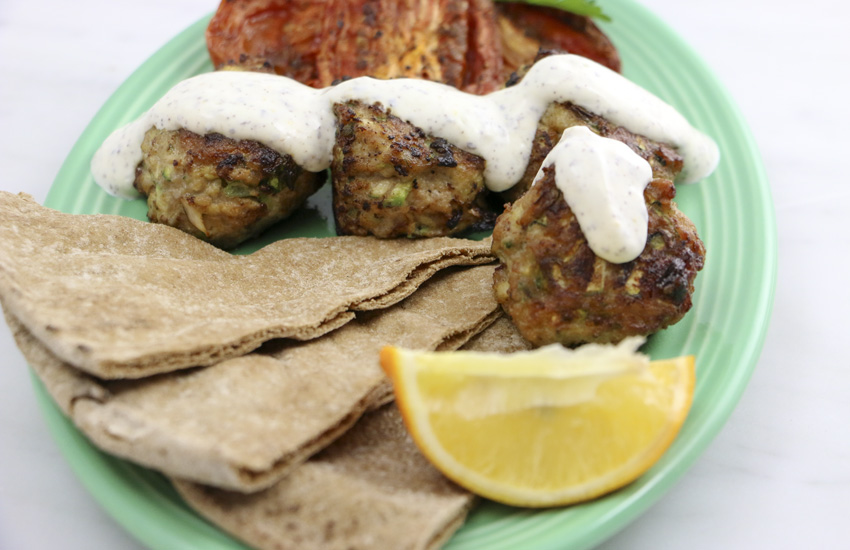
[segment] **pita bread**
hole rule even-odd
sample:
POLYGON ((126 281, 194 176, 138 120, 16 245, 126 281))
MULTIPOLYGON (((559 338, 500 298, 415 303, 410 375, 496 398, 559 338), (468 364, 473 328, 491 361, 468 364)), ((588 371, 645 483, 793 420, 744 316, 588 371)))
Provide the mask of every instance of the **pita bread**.
POLYGON ((8 320, 20 348, 59 405, 97 446, 111 453, 182 478, 244 492, 267 488, 352 426, 365 411, 391 400, 391 384, 379 368, 378 355, 382 346, 392 344, 421 349, 457 348, 500 315, 491 287, 494 265, 441 272, 406 300, 383 311, 359 313, 356 320, 321 338, 308 342, 276 341, 247 356, 227 360, 212 366, 138 380, 101 381, 63 363, 8 313, 8 320))
POLYGON ((533 346, 521 335, 511 319, 506 314, 502 314, 499 318, 485 329, 470 339, 467 343, 462 346, 465 350, 488 352, 509 353, 532 350, 533 346))
POLYGON ((395 405, 389 405, 366 415, 345 435, 328 448, 299 467, 289 476, 267 490, 247 495, 213 488, 178 480, 172 480, 179 493, 193 509, 234 536, 261 550, 296 548, 300 550, 374 550, 395 549, 418 550, 439 548, 461 524, 474 502, 474 497, 445 478, 423 457, 408 436, 395 405))
MULTIPOLYGON (((440 547, 462 523, 474 500, 473 496, 444 478, 421 455, 407 434, 396 407, 390 405, 363 416, 351 430, 269 489, 257 493, 245 494, 210 487, 182 480, 171 479, 178 492, 194 510, 229 533, 259 549, 381 549, 388 548, 431 549, 440 547)), ((469 340, 462 348, 507 353, 531 348, 507 316, 503 316, 469 340)))
POLYGON ((460 239, 384 240, 362 237, 280 240, 248 256, 231 255, 173 228, 118 216, 65 214, 39 206, 32 198, 1 192, 0 197, 0 297, 13 315, 60 359, 101 378, 137 378, 189 367, 209 365, 247 353, 273 338, 311 339, 337 328, 354 318, 352 311, 387 307, 411 294, 426 279, 447 266, 480 264, 492 261, 488 243, 460 239))

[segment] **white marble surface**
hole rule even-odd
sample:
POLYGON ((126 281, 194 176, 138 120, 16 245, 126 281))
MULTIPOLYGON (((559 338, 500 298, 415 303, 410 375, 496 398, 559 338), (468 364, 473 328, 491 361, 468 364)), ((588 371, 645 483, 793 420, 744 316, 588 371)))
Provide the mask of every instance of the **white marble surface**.
MULTIPOLYGON (((645 0, 645 4, 667 21, 698 50, 735 97, 759 143, 772 187, 778 221, 780 265, 774 312, 764 351, 748 388, 725 428, 677 485, 643 516, 601 547, 607 550, 753 548, 791 549, 802 548, 836 549, 850 547, 850 362, 846 353, 850 260, 850 192, 846 162, 850 153, 847 63, 850 52, 850 7, 837 0, 813 0, 804 4, 760 0, 700 2, 645 0)), ((98 108, 139 64, 179 31, 216 7, 214 0, 151 0, 134 3, 79 0, 75 2, 2 0, 0 12, 0 190, 26 191, 42 202, 65 156, 98 108)), ((142 547, 111 520, 82 488, 50 437, 31 390, 28 371, 6 328, 0 330, 0 549, 133 549, 142 547)))

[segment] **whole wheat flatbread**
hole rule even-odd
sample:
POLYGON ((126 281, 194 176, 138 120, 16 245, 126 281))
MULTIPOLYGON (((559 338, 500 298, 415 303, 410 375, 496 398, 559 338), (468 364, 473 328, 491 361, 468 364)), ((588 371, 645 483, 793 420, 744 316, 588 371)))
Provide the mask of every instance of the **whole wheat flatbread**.
MULTIPOLYGON (((182 480, 172 479, 173 484, 190 507, 232 535, 262 550, 295 548, 302 549, 431 549, 440 547, 461 524, 474 501, 472 495, 448 481, 431 466, 418 451, 408 436, 395 405, 390 405, 363 416, 351 430, 269 489, 251 495, 214 488, 182 480)), ((523 339, 509 318, 504 315, 465 343, 464 349, 505 353, 530 349, 531 345, 523 339)))
POLYGON ((118 216, 65 214, 42 207, 27 196, 0 192, 0 298, 13 315, 60 359, 101 378, 137 378, 188 367, 214 364, 230 357, 241 356, 273 338, 313 339, 353 319, 352 311, 386 307, 406 297, 435 272, 450 265, 490 263, 489 243, 460 239, 384 240, 362 237, 280 240, 248 256, 234 256, 173 228, 118 216))
POLYGON ((302 550, 421 550, 439 548, 462 523, 474 500, 472 495, 447 480, 423 457, 408 436, 395 405, 388 405, 363 417, 352 429, 332 445, 299 467, 289 476, 267 490, 247 495, 208 487, 184 481, 172 480, 179 493, 193 509, 236 537, 261 550, 297 549, 302 550))
POLYGON ((522 336, 508 315, 503 314, 484 330, 471 338, 461 347, 465 350, 487 352, 508 353, 531 350, 534 346, 522 336))
POLYGON ((57 403, 96 445, 111 453, 179 477, 234 490, 253 491, 267 487, 347 430, 365 411, 391 400, 391 385, 378 366, 378 355, 382 346, 392 344, 421 349, 455 349, 492 322, 500 313, 491 289, 493 265, 443 271, 402 302, 382 311, 358 313, 358 319, 323 337, 309 342, 277 341, 243 357, 227 360, 209 367, 161 375, 141 380, 101 381, 63 363, 7 312, 8 320, 20 348, 57 403))

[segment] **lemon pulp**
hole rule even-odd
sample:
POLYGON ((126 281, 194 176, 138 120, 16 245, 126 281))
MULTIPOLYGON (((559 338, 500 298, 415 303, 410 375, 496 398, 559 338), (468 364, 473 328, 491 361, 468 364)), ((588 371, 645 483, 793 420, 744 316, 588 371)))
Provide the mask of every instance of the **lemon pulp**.
MULTIPOLYGON (((382 354, 382 365, 394 384, 397 404, 414 441, 435 466, 455 482, 480 495, 512 505, 551 506, 568 504, 597 497, 631 482, 655 463, 673 440, 690 408, 694 384, 694 362, 692 356, 652 362, 628 349, 612 347, 615 353, 558 360, 558 350, 540 350, 503 356, 472 352, 426 353, 387 347, 382 354)), ((574 352, 560 348, 567 356, 574 352)))

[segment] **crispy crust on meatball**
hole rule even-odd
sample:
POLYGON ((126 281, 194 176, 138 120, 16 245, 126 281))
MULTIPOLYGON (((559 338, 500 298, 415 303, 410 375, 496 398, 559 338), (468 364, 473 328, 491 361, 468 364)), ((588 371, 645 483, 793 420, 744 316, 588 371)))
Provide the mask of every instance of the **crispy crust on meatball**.
POLYGON ((576 126, 585 126, 599 135, 621 141, 627 145, 637 154, 648 161, 653 170, 654 177, 673 180, 682 169, 683 159, 675 150, 666 144, 655 142, 612 123, 571 102, 550 104, 540 119, 533 144, 530 159, 523 176, 515 186, 500 194, 506 202, 512 202, 519 198, 529 189, 545 158, 559 141, 562 134, 568 128, 576 126))
POLYGON ((556 342, 569 346, 591 342, 606 343, 617 342, 628 336, 648 335, 679 321, 691 307, 695 275, 703 267, 705 250, 691 221, 674 204, 675 188, 671 179, 657 177, 650 182, 644 194, 649 215, 647 244, 640 256, 632 262, 614 264, 597 257, 589 247, 576 218, 554 181, 555 166, 544 169, 544 176, 498 218, 493 235, 493 251, 501 263, 494 276, 494 290, 497 299, 526 339, 538 346, 556 342))
POLYGON ((297 165, 289 155, 282 155, 255 141, 245 140, 237 141, 218 134, 199 135, 184 129, 169 131, 152 128, 146 134, 142 145, 143 159, 136 170, 135 187, 147 197, 148 219, 175 227, 222 248, 231 248, 263 231, 273 224, 291 215, 325 181, 325 174, 309 172, 297 165))
POLYGON ((369 105, 354 101, 333 106, 338 123, 331 170, 333 179, 333 206, 338 234, 373 235, 380 238, 453 236, 470 230, 491 228, 495 217, 487 201, 488 192, 484 184, 484 159, 457 148, 443 139, 427 135, 421 129, 390 114, 379 105, 369 105))

